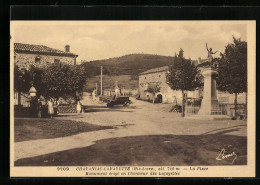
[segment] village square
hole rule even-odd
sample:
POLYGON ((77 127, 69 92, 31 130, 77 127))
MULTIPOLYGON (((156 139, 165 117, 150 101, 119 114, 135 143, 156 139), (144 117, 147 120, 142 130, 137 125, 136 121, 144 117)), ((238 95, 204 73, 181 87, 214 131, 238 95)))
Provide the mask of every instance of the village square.
MULTIPOLYGON (((170 54, 166 56, 160 53, 166 46, 161 46, 157 53, 151 54, 139 53, 135 54, 133 46, 128 43, 129 53, 110 56, 105 59, 96 54, 90 59, 83 59, 88 51, 74 48, 68 41, 62 48, 55 48, 46 44, 25 42, 15 35, 12 47, 13 66, 14 72, 13 78, 14 148, 14 166, 21 166, 115 166, 160 166, 231 165, 247 165, 247 44, 243 25, 235 25, 235 30, 225 30, 227 39, 220 43, 216 37, 209 37, 198 44, 194 41, 199 52, 193 52, 195 45, 191 50, 188 44, 178 45, 176 37, 176 48, 172 49, 170 54)), ((135 47, 149 47, 150 39, 145 44, 135 47)), ((96 47, 94 40, 92 46, 89 42, 89 48, 96 47)), ((108 47, 103 47, 109 51, 108 47)))

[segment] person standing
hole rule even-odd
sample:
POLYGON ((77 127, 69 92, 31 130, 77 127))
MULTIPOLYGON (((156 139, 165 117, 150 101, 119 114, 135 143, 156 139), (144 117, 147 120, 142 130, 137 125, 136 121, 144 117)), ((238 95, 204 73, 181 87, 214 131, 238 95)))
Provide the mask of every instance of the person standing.
POLYGON ((50 99, 48 102, 48 115, 49 113, 52 119, 54 112, 53 102, 53 99, 50 99))
POLYGON ((82 105, 81 105, 80 101, 78 101, 77 106, 77 113, 81 113, 82 109, 82 105))
POLYGON ((31 117, 35 118, 36 116, 37 118, 37 100, 34 96, 30 101, 30 111, 31 117))
POLYGON ((42 104, 40 100, 41 99, 38 99, 37 108, 37 117, 40 118, 42 117, 42 104))

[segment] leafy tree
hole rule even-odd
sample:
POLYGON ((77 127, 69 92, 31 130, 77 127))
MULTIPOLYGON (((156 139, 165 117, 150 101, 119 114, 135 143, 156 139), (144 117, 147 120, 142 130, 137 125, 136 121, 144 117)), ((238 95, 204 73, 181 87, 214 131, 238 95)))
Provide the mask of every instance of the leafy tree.
POLYGON ((31 84, 36 88, 37 92, 37 96, 39 97, 39 96, 44 94, 45 90, 46 90, 42 81, 43 77, 43 69, 40 68, 33 65, 31 65, 28 72, 29 72, 31 81, 31 84))
POLYGON ((155 94, 158 92, 160 92, 160 88, 158 84, 149 84, 147 90, 146 91, 153 94, 153 103, 154 105, 155 98, 155 94))
POLYGON ((18 103, 20 106, 21 102, 21 93, 27 93, 29 90, 31 86, 31 76, 28 70, 24 69, 20 69, 15 63, 14 65, 14 89, 17 93, 18 91, 18 103))
POLYGON ((14 68, 14 89, 15 91, 24 92, 28 92, 28 90, 30 87, 30 76, 29 72, 25 69, 21 70, 15 63, 14 68))
POLYGON ((70 66, 65 64, 61 65, 57 65, 53 64, 53 65, 47 67, 43 69, 42 74, 42 84, 45 90, 40 92, 44 97, 49 98, 57 98, 57 99, 61 97, 74 97, 75 100, 78 100, 80 98, 78 96, 80 91, 82 91, 84 86, 86 82, 86 74, 84 70, 85 69, 78 66, 70 66))
POLYGON ((225 49, 224 53, 221 53, 221 57, 219 62, 219 66, 218 70, 219 74, 217 81, 218 87, 219 90, 224 91, 231 93, 235 93, 235 116, 237 116, 237 94, 240 93, 247 92, 247 42, 243 41, 239 38, 238 39, 233 36, 233 43, 229 43, 225 48, 225 49))
POLYGON ((65 98, 72 97, 76 100, 79 100, 80 95, 86 83, 87 75, 83 67, 79 65, 71 66, 72 65, 63 64, 61 65, 53 64, 44 68, 39 68, 34 66, 30 66, 29 70, 20 70, 16 64, 14 67, 14 88, 18 93, 18 103, 19 101, 21 92, 29 93, 28 92, 32 84, 36 88, 38 97, 42 95, 46 99, 53 98, 57 99, 61 97, 65 98))
POLYGON ((166 77, 168 85, 174 90, 181 90, 182 92, 182 115, 184 118, 185 114, 185 102, 184 91, 189 91, 193 90, 198 87, 202 86, 202 77, 199 72, 196 66, 192 63, 190 59, 185 59, 183 54, 184 52, 181 48, 179 54, 179 55, 174 57, 173 65, 171 66, 170 67, 169 72, 166 77))
POLYGON ((86 84, 87 76, 87 74, 85 70, 80 66, 76 65, 74 66, 70 66, 69 75, 67 77, 67 83, 70 84, 70 90, 68 94, 69 94, 77 100, 79 100, 80 92, 82 92, 86 84))
MULTIPOLYGON (((180 58, 184 58, 184 50, 181 48, 180 48, 178 56, 180 58)), ((176 54, 175 55, 176 57, 176 54)))

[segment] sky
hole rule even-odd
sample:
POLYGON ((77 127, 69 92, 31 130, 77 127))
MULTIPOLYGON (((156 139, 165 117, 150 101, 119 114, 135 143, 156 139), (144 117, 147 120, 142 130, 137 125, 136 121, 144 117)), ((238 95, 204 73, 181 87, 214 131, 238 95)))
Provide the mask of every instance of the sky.
POLYGON ((167 56, 174 56, 175 52, 177 53, 181 47, 184 51, 184 56, 191 59, 206 58, 207 56, 206 44, 215 51, 220 51, 214 56, 218 56, 220 52, 224 52, 225 46, 232 41, 232 35, 244 41, 247 41, 247 29, 246 22, 242 21, 11 21, 11 42, 42 45, 57 49, 64 50, 65 45, 69 44, 72 52, 79 55, 77 61, 83 60, 87 61, 105 59, 136 53, 155 54, 167 56))

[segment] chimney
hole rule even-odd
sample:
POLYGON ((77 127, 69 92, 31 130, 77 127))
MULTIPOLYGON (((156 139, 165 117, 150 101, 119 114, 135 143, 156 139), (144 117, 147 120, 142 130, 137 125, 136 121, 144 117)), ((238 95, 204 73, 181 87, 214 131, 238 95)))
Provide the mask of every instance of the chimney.
POLYGON ((66 45, 65 48, 65 52, 70 52, 70 45, 66 45))

